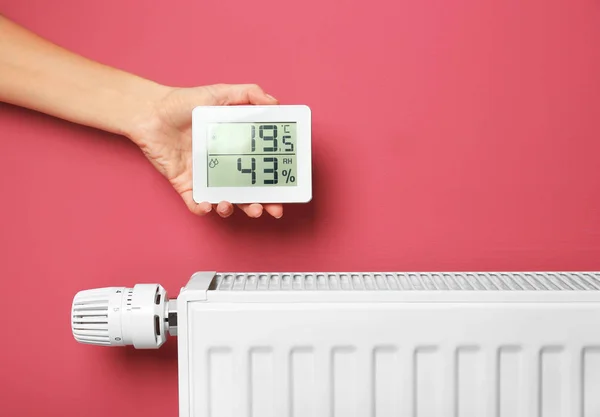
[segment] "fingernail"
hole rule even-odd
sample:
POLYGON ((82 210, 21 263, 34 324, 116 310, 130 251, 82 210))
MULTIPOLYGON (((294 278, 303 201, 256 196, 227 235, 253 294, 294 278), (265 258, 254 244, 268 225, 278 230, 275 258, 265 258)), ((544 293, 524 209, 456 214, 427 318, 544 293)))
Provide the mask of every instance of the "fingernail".
POLYGON ((275 101, 276 101, 278 100, 269 94, 266 94, 267 97, 275 101))

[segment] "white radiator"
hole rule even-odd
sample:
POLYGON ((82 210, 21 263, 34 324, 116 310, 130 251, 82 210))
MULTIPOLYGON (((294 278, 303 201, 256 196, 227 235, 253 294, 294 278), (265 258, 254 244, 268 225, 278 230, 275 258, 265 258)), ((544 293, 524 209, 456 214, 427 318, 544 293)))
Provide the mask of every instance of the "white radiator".
POLYGON ((600 272, 570 273, 321 273, 261 273, 251 274, 200 272, 194 275, 175 300, 169 301, 160 285, 82 291, 74 298, 72 318, 74 335, 79 342, 111 345, 132 344, 140 348, 161 346, 169 332, 178 336, 180 417, 543 417, 600 417, 600 272), (101 304, 106 300, 106 327, 100 325, 102 314, 88 307, 101 304), (113 325, 117 312, 111 311, 119 304, 119 326, 113 325), (86 323, 96 323, 95 329, 85 327, 86 323))

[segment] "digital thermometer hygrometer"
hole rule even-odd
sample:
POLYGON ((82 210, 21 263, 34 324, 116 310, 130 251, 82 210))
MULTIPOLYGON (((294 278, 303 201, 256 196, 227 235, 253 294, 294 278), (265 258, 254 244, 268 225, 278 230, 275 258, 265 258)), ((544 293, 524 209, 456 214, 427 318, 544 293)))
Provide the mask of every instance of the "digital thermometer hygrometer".
POLYGON ((192 116, 193 176, 193 197, 196 202, 218 203, 224 200, 233 203, 305 203, 312 199, 311 141, 311 111, 306 105, 245 105, 241 106, 202 106, 194 108, 192 116))

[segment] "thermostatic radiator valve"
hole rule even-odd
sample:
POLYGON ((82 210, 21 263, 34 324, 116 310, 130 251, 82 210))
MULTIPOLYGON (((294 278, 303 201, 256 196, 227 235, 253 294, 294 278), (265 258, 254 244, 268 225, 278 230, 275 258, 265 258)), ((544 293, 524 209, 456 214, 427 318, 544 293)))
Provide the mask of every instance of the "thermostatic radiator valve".
POLYGON ((131 345, 139 349, 157 349, 167 340, 167 334, 176 335, 176 300, 169 301, 167 292, 160 284, 137 284, 133 288, 119 287, 112 287, 93 289, 81 291, 75 295, 72 305, 71 318, 71 325, 74 338, 80 343, 106 346, 120 346, 131 345))

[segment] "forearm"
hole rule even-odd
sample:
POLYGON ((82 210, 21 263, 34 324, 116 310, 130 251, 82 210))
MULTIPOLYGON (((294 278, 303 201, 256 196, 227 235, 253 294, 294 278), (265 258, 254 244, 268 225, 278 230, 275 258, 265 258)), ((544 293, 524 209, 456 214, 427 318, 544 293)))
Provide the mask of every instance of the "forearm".
POLYGON ((0 100, 9 103, 41 112, 76 123, 128 136, 135 127, 137 121, 151 111, 154 102, 166 93, 166 88, 146 79, 103 65, 70 52, 36 35, 5 18, 0 15, 0 100))

